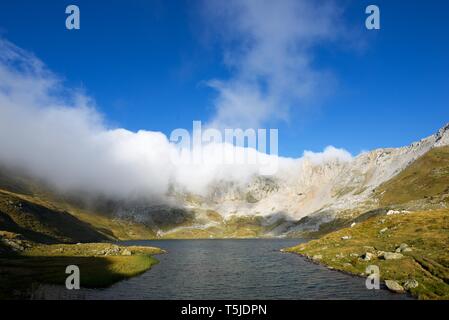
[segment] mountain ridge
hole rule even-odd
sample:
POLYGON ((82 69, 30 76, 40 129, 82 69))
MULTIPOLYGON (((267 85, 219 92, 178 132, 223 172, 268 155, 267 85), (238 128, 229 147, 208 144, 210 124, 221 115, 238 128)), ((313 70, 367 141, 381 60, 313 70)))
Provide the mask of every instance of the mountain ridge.
MULTIPOLYGON (((92 196, 88 202, 83 202, 80 195, 61 195, 39 181, 10 171, 0 170, 0 188, 3 196, 7 194, 38 205, 42 205, 59 216, 58 212, 66 212, 86 224, 90 234, 97 234, 96 240, 120 239, 167 238, 220 238, 297 236, 315 232, 332 226, 336 227, 374 212, 382 212, 397 204, 382 202, 382 196, 377 189, 403 172, 432 150, 447 147, 449 143, 449 123, 432 135, 404 147, 396 148, 379 148, 359 155, 350 160, 332 158, 318 162, 306 156, 293 161, 273 176, 255 176, 247 184, 236 181, 217 181, 210 185, 205 195, 194 194, 172 188, 163 202, 138 201, 122 202, 92 196)), ((420 209, 427 206, 438 207, 427 199, 421 199, 420 209)), ((29 213, 15 211, 14 216, 16 220, 29 213)), ((5 228, 6 222, 0 222, 0 230, 13 231, 18 229, 5 228)), ((86 241, 86 238, 68 237, 65 241, 86 241)), ((8 209, 3 208, 3 215, 8 214, 8 209)), ((449 157, 443 151, 442 158, 449 157)))
POLYGON ((294 222, 307 217, 314 217, 315 228, 319 227, 319 223, 325 223, 337 218, 339 213, 350 210, 357 210, 361 213, 378 208, 377 199, 372 196, 378 186, 393 178, 418 159, 434 148, 443 147, 449 145, 449 123, 432 135, 404 147, 396 148, 381 148, 368 152, 362 153, 348 162, 332 160, 319 164, 315 164, 306 157, 300 160, 295 164, 294 171, 288 174, 281 172, 276 176, 267 178, 255 177, 254 181, 245 187, 234 183, 225 184, 225 188, 218 188, 220 192, 218 198, 215 191, 216 185, 212 187, 210 197, 194 204, 189 203, 191 208, 211 210, 218 212, 225 217, 253 215, 267 217, 283 216, 286 220, 284 229, 290 229, 289 225, 298 225, 294 222), (264 181, 269 181, 264 186, 264 181))

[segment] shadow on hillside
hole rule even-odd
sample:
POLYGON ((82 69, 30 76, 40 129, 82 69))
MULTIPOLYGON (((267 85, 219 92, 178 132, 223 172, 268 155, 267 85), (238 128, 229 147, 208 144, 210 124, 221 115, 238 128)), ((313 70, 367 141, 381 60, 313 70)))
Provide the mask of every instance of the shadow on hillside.
POLYGON ((2 231, 6 231, 22 235, 26 235, 24 236, 32 241, 39 242, 45 244, 52 244, 60 242, 56 238, 42 233, 27 229, 20 226, 8 215, 0 211, 0 226, 2 231))
POLYGON ((81 286, 87 288, 102 288, 107 287, 127 277, 122 274, 113 271, 111 267, 113 263, 105 257, 46 257, 42 256, 34 257, 30 257, 11 254, 0 258, 0 299, 29 299, 33 297, 33 292, 42 284, 47 284, 61 286, 65 287, 66 278, 70 275, 65 273, 66 267, 70 265, 75 265, 79 267, 80 271, 80 278, 81 286))
POLYGON ((32 241, 50 244, 64 242, 68 243, 79 242, 92 242, 108 240, 107 237, 96 230, 89 224, 80 220, 67 212, 48 208, 38 204, 32 203, 22 199, 9 195, 0 192, 0 200, 4 200, 0 210, 0 229, 3 230, 20 234, 32 241))

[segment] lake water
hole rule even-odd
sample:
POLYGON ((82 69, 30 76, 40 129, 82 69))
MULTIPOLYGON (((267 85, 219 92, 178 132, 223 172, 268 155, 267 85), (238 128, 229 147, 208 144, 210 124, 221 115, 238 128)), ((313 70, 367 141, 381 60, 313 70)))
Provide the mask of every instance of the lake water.
POLYGON ((299 255, 284 253, 280 253, 280 249, 298 244, 302 240, 282 239, 255 239, 253 240, 169 240, 120 242, 120 244, 157 246, 164 249, 169 253, 155 256, 161 262, 144 274, 118 283, 105 289, 70 291, 63 289, 64 293, 59 292, 58 296, 64 298, 97 299, 406 299, 408 296, 391 293, 387 290, 368 290, 365 286, 365 279, 344 274, 312 263, 299 255))

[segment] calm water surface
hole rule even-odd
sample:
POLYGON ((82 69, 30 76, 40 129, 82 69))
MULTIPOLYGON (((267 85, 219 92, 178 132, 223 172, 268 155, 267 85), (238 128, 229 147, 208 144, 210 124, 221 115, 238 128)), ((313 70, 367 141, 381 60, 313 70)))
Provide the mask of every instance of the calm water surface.
POLYGON ((394 294, 386 290, 366 290, 364 278, 354 277, 313 264, 302 257, 294 254, 280 253, 280 249, 298 244, 302 240, 280 239, 257 239, 252 240, 178 240, 130 241, 119 244, 156 246, 164 249, 169 253, 156 256, 160 263, 144 274, 118 283, 106 289, 82 290, 76 292, 64 290, 64 298, 97 299, 404 299, 408 296, 394 294))

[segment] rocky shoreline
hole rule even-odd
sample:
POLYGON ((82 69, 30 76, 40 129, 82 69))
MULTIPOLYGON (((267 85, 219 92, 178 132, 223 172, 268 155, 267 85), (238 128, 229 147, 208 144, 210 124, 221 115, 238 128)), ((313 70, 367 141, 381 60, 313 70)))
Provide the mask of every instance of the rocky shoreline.
POLYGON ((376 268, 379 273, 379 279, 386 288, 393 292, 400 293, 408 293, 419 299, 449 299, 449 268, 447 264, 447 232, 449 217, 449 210, 435 210, 431 211, 412 212, 405 214, 384 215, 371 218, 359 224, 333 232, 322 237, 294 247, 284 249, 281 251, 298 254, 314 263, 322 265, 327 268, 355 276, 366 277, 373 272, 371 268, 376 268), (426 230, 417 237, 416 230, 426 230))

